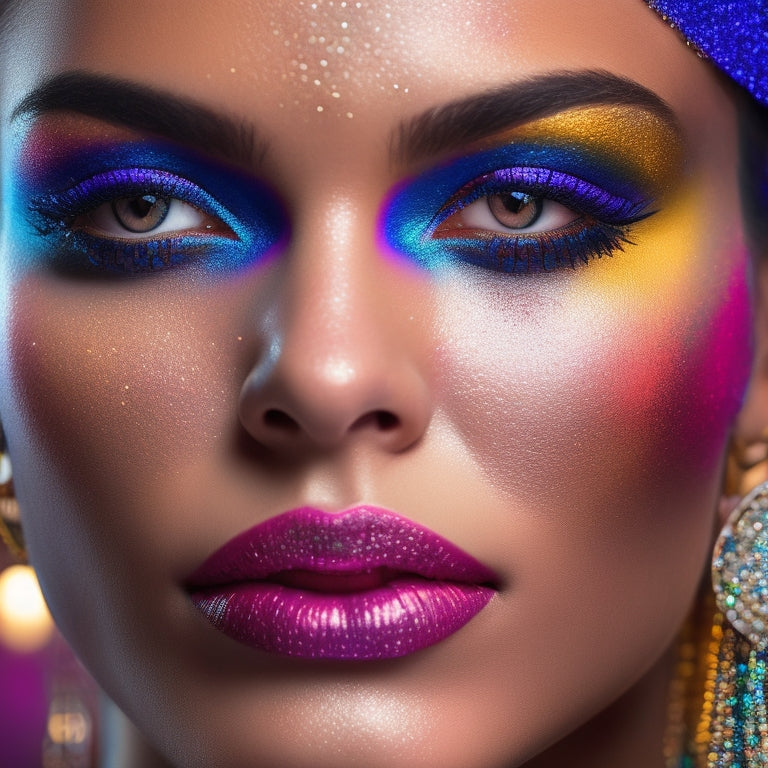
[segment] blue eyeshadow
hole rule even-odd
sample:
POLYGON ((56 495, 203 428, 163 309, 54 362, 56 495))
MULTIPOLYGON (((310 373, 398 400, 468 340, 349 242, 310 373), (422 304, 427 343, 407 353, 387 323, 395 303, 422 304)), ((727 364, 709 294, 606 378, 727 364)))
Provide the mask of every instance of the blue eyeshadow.
POLYGON ((122 273, 156 272, 171 266, 191 265, 211 273, 231 272, 259 262, 287 237, 288 225, 284 210, 274 191, 262 183, 235 169, 162 144, 141 143, 83 149, 69 154, 63 162, 19 180, 16 198, 25 201, 26 219, 32 231, 43 237, 43 242, 28 252, 30 257, 53 262, 58 269, 86 272, 91 268, 122 273), (112 200, 148 194, 180 200, 221 221, 232 234, 163 233, 153 237, 150 230, 145 238, 127 239, 98 235, 71 225, 77 218, 112 200))
MULTIPOLYGON (((23 210, 31 240, 25 256, 36 263, 52 263, 61 270, 141 274, 189 264, 213 274, 227 274, 261 262, 289 238, 289 220, 274 190, 244 172, 165 143, 143 142, 89 146, 72 152, 54 164, 28 167, 26 175, 18 173, 12 197, 23 210), (136 239, 107 236, 76 225, 78 217, 113 201, 147 194, 181 200, 223 223, 229 232, 163 232, 136 239)), ((629 227, 650 214, 651 197, 633 173, 618 162, 581 145, 515 142, 457 158, 399 184, 384 202, 378 223, 381 244, 423 268, 433 270, 461 262, 506 273, 543 272, 613 254, 629 242, 629 227), (559 203, 575 212, 575 225, 546 232, 445 230, 452 217, 479 199, 518 193, 559 203)))
POLYGON ((388 200, 380 219, 380 235, 386 245, 397 253, 427 269, 442 267, 461 261, 504 272, 547 271, 565 265, 571 266, 620 250, 626 242, 629 225, 649 215, 650 196, 640 186, 631 172, 583 147, 515 143, 464 156, 400 184, 388 200), (581 229, 548 235, 496 233, 436 236, 442 222, 479 198, 511 191, 520 192, 561 203, 583 217, 585 224, 581 229))

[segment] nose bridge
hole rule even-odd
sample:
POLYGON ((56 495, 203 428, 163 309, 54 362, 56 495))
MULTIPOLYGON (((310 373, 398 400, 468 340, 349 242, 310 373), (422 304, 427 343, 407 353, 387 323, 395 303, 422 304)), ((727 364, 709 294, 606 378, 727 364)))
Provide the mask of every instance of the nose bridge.
POLYGON ((307 224, 302 226, 292 249, 289 268, 291 297, 286 305, 285 332, 294 336, 297 343, 302 345, 305 335, 309 337, 318 359, 325 361, 323 366, 333 378, 333 370, 343 370, 343 359, 350 354, 350 347, 355 340, 355 324, 363 319, 363 313, 357 310, 363 305, 371 309, 373 297, 367 295, 370 286, 366 276, 366 269, 374 268, 361 211, 355 213, 352 202, 348 197, 334 194, 326 205, 317 206, 307 214, 307 224))
POLYGON ((377 252, 375 233, 376 210, 338 191, 302 206, 294 221, 295 235, 284 258, 270 310, 261 318, 264 352, 251 371, 241 396, 241 420, 258 440, 268 444, 306 442, 332 446, 356 431, 384 436, 390 444, 402 446, 416 438, 428 420, 427 393, 404 334, 405 328, 397 312, 392 312, 388 296, 397 289, 397 279, 377 252))
POLYGON ((334 390, 352 385, 362 374, 364 360, 382 341, 388 330, 382 318, 377 317, 379 301, 372 276, 377 270, 372 231, 366 225, 363 212, 355 209, 349 197, 336 194, 324 205, 317 205, 307 212, 290 250, 278 315, 279 327, 275 328, 281 348, 279 363, 287 371, 295 372, 296 379, 326 389, 326 396, 334 390))

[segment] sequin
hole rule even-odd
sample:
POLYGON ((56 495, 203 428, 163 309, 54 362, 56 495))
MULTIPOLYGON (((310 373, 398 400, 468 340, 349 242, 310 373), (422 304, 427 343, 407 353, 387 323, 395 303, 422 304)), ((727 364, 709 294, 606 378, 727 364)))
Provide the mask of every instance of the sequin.
POLYGON ((679 29, 688 42, 740 85, 747 89, 758 101, 768 105, 768 0, 646 0, 647 4, 674 28, 679 29))
POLYGON ((759 651, 764 651, 768 646, 768 527, 765 523, 768 517, 768 485, 762 485, 745 498, 723 530, 716 546, 713 561, 713 585, 718 607, 734 627, 759 651))

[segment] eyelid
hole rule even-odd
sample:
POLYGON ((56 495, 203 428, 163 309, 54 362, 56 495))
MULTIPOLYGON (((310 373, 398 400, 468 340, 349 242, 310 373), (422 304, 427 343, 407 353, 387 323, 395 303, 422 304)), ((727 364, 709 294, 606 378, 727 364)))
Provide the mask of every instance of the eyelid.
POLYGON ((218 164, 143 145, 139 147, 132 145, 114 147, 109 153, 90 153, 71 155, 67 169, 56 168, 56 175, 37 180, 22 198, 26 224, 38 245, 27 253, 27 262, 66 274, 117 276, 158 272, 174 267, 190 266, 209 274, 223 276, 257 264, 286 242, 290 229, 282 202, 274 190, 257 178, 218 164), (95 232, 75 219, 117 199, 148 194, 172 198, 194 207, 216 224, 212 230, 195 228, 158 233, 148 232, 146 238, 125 238, 101 231, 95 232))
POLYGON ((482 175, 466 184, 459 189, 436 214, 424 234, 425 239, 431 238, 442 223, 456 213, 482 197, 513 190, 554 201, 572 209, 576 212, 616 226, 635 222, 647 215, 648 202, 644 200, 632 200, 612 193, 586 180, 563 172, 541 167, 518 166, 498 169, 482 175))
POLYGON ((445 270, 464 263, 502 273, 527 274, 574 267, 595 259, 614 255, 632 243, 630 236, 633 225, 656 212, 654 202, 666 191, 636 172, 627 156, 607 156, 588 145, 515 141, 458 157, 397 183, 381 211, 380 224, 384 243, 390 250, 427 270, 445 270), (482 228, 441 227, 450 217, 480 198, 515 191, 559 203, 577 213, 573 223, 547 231, 511 232, 482 228))
MULTIPOLYGON (((168 171, 158 169, 137 167, 116 169, 97 174, 81 181, 63 191, 43 194, 32 199, 29 208, 43 220, 35 224, 39 231, 46 230, 45 221, 50 228, 66 226, 78 217, 92 211, 104 203, 134 195, 149 193, 180 200, 197 208, 204 213, 219 219, 230 229, 235 237, 241 237, 243 228, 235 217, 211 195, 193 182, 168 171)), ((149 231, 146 241, 156 240, 149 231)))

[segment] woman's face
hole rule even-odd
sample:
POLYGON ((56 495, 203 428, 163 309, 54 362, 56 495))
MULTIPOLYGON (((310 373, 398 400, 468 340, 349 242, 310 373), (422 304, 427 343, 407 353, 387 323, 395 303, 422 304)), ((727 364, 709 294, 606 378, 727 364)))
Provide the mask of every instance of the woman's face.
POLYGON ((640 697, 694 598, 711 538, 724 447, 748 377, 751 356, 748 269, 737 190, 734 112, 717 79, 640 0, 423 2, 331 0, 291 3, 57 2, 25 2, 7 34, 3 98, 2 385, 0 415, 10 443, 28 543, 51 608, 65 634, 108 693, 179 766, 521 766, 625 694, 640 697), (189 577, 209 555, 241 532, 290 510, 309 508, 334 513, 361 505, 391 510, 447 539, 494 572, 493 596, 468 623, 436 644, 394 658, 321 660, 249 647, 215 628, 189 598, 189 577), (140 86, 142 99, 109 81, 105 76, 140 86))

